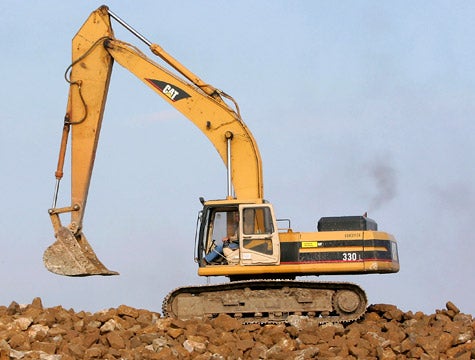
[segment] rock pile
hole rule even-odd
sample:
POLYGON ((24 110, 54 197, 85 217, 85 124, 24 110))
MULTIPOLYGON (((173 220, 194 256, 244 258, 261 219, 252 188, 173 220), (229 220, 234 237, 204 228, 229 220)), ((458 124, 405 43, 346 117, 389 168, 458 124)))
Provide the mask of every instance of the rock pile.
POLYGON ((288 324, 261 325, 257 324, 243 325, 234 318, 222 315, 214 319, 201 321, 195 320, 185 321, 163 318, 158 313, 124 306, 95 313, 67 310, 61 307, 43 308, 41 299, 35 298, 31 304, 22 306, 13 301, 8 307, 0 305, 0 360, 15 359, 69 360, 76 359, 204 359, 222 360, 235 359, 401 359, 451 359, 466 360, 475 359, 474 322, 471 315, 462 314, 450 301, 444 310, 439 310, 430 315, 402 311, 392 305, 371 305, 363 318, 350 324, 331 324, 319 325, 309 319, 292 316, 288 324))

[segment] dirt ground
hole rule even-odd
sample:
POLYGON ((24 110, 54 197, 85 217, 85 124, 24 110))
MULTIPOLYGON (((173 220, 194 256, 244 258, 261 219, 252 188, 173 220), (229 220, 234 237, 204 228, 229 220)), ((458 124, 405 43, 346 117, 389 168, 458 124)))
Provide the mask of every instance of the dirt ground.
POLYGON ((347 324, 329 324, 319 325, 307 318, 292 316, 287 324, 253 324, 243 325, 236 319, 223 315, 211 320, 195 320, 185 321, 163 318, 157 313, 124 305, 96 313, 68 310, 60 306, 44 308, 40 298, 35 298, 30 305, 20 305, 14 302, 7 306, 0 306, 0 360, 19 359, 67 360, 76 359, 211 359, 217 360, 252 359, 425 359, 453 359, 466 360, 475 359, 474 321, 471 315, 461 313, 453 303, 447 302, 446 309, 438 310, 433 314, 403 312, 393 305, 379 304, 369 306, 367 313, 360 320, 347 324))

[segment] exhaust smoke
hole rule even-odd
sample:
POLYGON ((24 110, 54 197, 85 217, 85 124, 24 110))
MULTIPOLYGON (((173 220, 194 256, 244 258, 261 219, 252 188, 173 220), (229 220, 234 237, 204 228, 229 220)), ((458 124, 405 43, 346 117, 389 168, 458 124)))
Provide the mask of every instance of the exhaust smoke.
POLYGON ((397 188, 396 171, 387 160, 378 159, 369 164, 367 171, 370 176, 373 180, 375 184, 374 190, 376 191, 372 197, 370 203, 370 209, 373 210, 380 208, 392 200, 396 196, 397 188))

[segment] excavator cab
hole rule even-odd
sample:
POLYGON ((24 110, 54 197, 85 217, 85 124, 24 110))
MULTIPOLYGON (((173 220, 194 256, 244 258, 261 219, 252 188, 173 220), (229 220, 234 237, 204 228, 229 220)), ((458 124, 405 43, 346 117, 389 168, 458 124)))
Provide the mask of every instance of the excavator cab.
POLYGON ((280 247, 278 231, 272 206, 268 204, 239 204, 233 201, 228 204, 224 201, 216 201, 215 203, 209 202, 205 205, 200 217, 197 256, 200 266, 231 265, 278 265, 280 261, 280 247))

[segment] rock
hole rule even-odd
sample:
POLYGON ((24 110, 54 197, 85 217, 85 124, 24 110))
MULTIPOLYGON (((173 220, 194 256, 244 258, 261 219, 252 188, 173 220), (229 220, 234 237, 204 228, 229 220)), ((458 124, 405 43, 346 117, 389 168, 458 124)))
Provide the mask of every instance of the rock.
POLYGON ((202 342, 188 339, 184 341, 183 346, 189 353, 196 352, 200 354, 203 354, 206 350, 206 344, 202 342))
POLYGON ((117 314, 120 316, 127 316, 131 317, 135 319, 139 316, 139 310, 133 308, 125 305, 120 305, 117 310, 117 314))
POLYGON ((179 336, 184 334, 184 330, 179 328, 170 328, 167 330, 167 334, 171 336, 173 339, 177 339, 179 336))
POLYGON ((100 345, 95 345, 86 349, 84 356, 85 359, 99 359, 105 354, 106 348, 100 345))
POLYGON ((121 349, 125 348, 125 344, 124 339, 120 336, 119 332, 110 332, 106 335, 107 341, 108 343, 111 348, 117 349, 121 349))
POLYGON ((299 337, 299 339, 303 344, 308 345, 314 345, 318 344, 319 338, 317 335, 305 333, 302 333, 299 337))
POLYGON ((49 354, 54 354, 56 350, 56 344, 51 342, 33 342, 31 345, 31 350, 43 352, 49 354))
POLYGON ((458 307, 454 305, 454 304, 450 301, 446 303, 446 306, 447 310, 451 310, 456 314, 460 313, 460 311, 458 307))
POLYGON ((9 315, 14 315, 20 311, 20 306, 17 302, 13 301, 8 307, 6 310, 6 314, 9 315))
POLYGON ((335 327, 331 326, 324 326, 326 327, 321 327, 317 329, 316 334, 319 338, 319 341, 322 342, 328 342, 335 337, 335 333, 336 331, 335 327))
POLYGON ((116 323, 115 319, 110 319, 104 323, 100 328, 101 335, 102 334, 107 333, 115 330, 118 326, 117 321, 116 323))
POLYGON ((42 310, 43 310, 43 305, 40 297, 35 297, 37 298, 34 298, 30 306, 35 309, 42 310))
POLYGON ((301 316, 291 316, 288 324, 255 324, 243 325, 239 320, 226 315, 221 315, 214 319, 184 321, 162 317, 157 313, 124 305, 92 314, 84 311, 76 312, 60 307, 44 308, 40 298, 35 298, 31 304, 23 305, 13 302, 8 306, 0 306, 0 360, 16 359, 64 360, 87 359, 119 359, 144 360, 177 358, 205 360, 248 359, 343 359, 354 360, 363 359, 374 360, 378 359, 395 360, 410 358, 426 360, 433 359, 448 359, 469 360, 475 357, 475 323, 471 315, 462 313, 453 303, 447 302, 446 309, 427 315, 421 312, 403 312, 391 304, 372 304, 365 315, 356 322, 340 324, 319 324, 311 319, 301 316))
POLYGON ((220 328, 225 331, 227 332, 235 330, 241 327, 242 326, 240 322, 238 320, 231 317, 227 315, 221 314, 216 318, 212 320, 212 322, 215 327, 220 328))
POLYGON ((98 329, 89 329, 85 332, 82 338, 82 345, 86 348, 88 348, 95 344, 99 343, 100 339, 100 333, 98 329))
POLYGON ((250 349, 251 350, 247 352, 249 359, 264 359, 267 351, 268 350, 266 346, 261 343, 257 343, 250 349))
POLYGON ((19 350, 29 350, 30 348, 30 343, 27 334, 23 332, 19 331, 20 332, 13 333, 9 341, 9 345, 12 349, 19 350))

